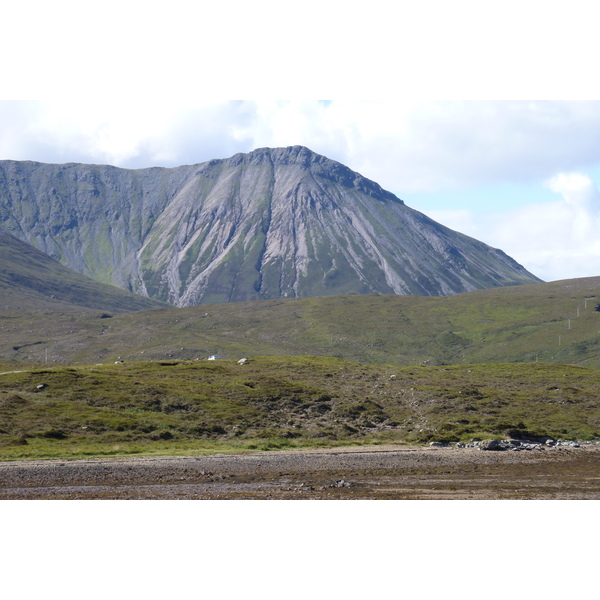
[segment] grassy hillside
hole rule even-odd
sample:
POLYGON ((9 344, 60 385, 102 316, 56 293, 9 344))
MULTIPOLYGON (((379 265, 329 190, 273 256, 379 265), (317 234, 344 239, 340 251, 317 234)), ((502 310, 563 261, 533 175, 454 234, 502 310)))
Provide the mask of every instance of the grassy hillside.
POLYGON ((569 439, 591 439, 600 437, 600 372, 575 366, 540 364, 504 365, 464 365, 448 367, 395 367, 387 365, 367 366, 331 358, 273 357, 255 359, 242 366, 235 361, 168 361, 70 367, 36 367, 16 370, 9 365, 0 366, 0 459, 142 453, 192 453, 362 443, 422 443, 432 440, 454 441, 530 435, 569 439))
POLYGON ((47 313, 0 310, 0 361, 56 362, 91 363, 117 360, 119 356, 128 361, 178 359, 193 360, 215 354, 231 359, 252 356, 314 355, 335 357, 368 364, 428 365, 512 362, 570 363, 595 368, 600 368, 600 312, 594 310, 600 301, 600 278, 596 277, 486 290, 446 297, 414 297, 387 295, 356 295, 303 299, 287 299, 115 314, 109 319, 107 313, 47 313))
POLYGON ((32 311, 36 310, 59 311, 85 310, 90 309, 119 312, 153 308, 166 306, 164 304, 151 299, 135 295, 116 287, 103 284, 81 275, 62 265, 57 261, 0 229, 0 307, 4 310, 32 311))
POLYGON ((600 278, 581 279, 482 291, 442 298, 375 295, 265 301, 175 309, 171 308, 120 313, 68 306, 55 311, 0 309, 0 443, 0 459, 140 453, 187 453, 374 443, 425 443, 432 440, 457 441, 513 435, 549 436, 566 439, 596 439, 600 437, 600 313, 597 309, 600 278), (196 360, 212 354, 222 355, 219 361, 196 360), (243 355, 251 358, 247 365, 236 364, 243 355))

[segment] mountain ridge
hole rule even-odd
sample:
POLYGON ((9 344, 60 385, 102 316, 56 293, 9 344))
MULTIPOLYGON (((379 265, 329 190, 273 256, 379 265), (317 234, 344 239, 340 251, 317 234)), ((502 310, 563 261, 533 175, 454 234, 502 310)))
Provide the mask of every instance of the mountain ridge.
POLYGON ((346 166, 298 145, 285 148, 261 148, 227 158, 171 168, 122 169, 107 165, 51 164, 28 161, 0 161, 0 226, 69 267, 99 281, 180 306, 286 297, 306 297, 352 293, 387 293, 415 295, 446 295, 484 288, 541 281, 501 251, 453 231, 406 206, 402 200, 346 166))

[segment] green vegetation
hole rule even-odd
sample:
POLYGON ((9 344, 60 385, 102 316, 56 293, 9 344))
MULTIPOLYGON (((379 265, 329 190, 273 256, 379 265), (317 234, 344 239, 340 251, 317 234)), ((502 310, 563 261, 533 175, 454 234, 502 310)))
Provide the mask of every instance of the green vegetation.
POLYGON ((0 451, 0 459, 71 457, 133 454, 189 454, 357 444, 452 442, 512 436, 547 436, 566 439, 599 439, 600 431, 600 317, 597 294, 600 277, 481 291, 441 298, 382 295, 354 295, 199 306, 182 309, 167 308, 122 313, 63 303, 54 312, 35 310, 36 300, 9 287, 5 296, 24 308, 0 307, 0 451), (224 360, 203 361, 210 354, 220 354, 224 360), (250 357, 249 364, 237 365, 237 358, 250 357))
POLYGON ((445 297, 421 297, 386 295, 353 295, 298 299, 284 299, 141 311, 113 315, 113 319, 101 319, 102 313, 90 310, 72 313, 3 310, 0 303, 0 360, 45 362, 86 363, 115 360, 120 356, 127 361, 178 359, 191 360, 215 354, 231 359, 247 356, 279 356, 296 355, 329 356, 367 364, 432 365, 510 362, 515 363, 539 362, 557 364, 573 364, 600 369, 600 312, 594 310, 599 302, 600 277, 493 289, 445 297))
POLYGON ((575 366, 534 364, 465 365, 445 367, 394 367, 387 365, 361 365, 332 358, 298 357, 257 358, 241 366, 234 361, 167 361, 87 366, 36 367, 11 371, 11 365, 0 366, 0 459, 66 457, 144 453, 179 454, 328 446, 343 444, 425 443, 431 440, 458 441, 520 435, 541 436, 568 439, 594 439, 600 437, 600 372, 575 366))

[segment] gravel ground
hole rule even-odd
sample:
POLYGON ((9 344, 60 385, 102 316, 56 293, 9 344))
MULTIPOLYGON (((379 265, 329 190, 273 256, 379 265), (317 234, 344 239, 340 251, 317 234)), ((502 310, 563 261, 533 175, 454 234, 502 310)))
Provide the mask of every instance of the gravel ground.
POLYGON ((509 451, 483 451, 473 448, 428 448, 381 446, 366 448, 354 448, 182 457, 144 457, 79 460, 75 461, 25 461, 0 463, 0 499, 352 499, 600 499, 600 446, 585 445, 580 448, 556 447, 517 452, 509 451))

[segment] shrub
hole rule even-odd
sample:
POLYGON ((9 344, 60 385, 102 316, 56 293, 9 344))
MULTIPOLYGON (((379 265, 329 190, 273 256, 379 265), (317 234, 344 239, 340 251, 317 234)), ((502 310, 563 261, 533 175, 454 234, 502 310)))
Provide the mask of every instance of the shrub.
POLYGON ((51 439, 55 439, 59 440, 66 439, 67 435, 62 431, 57 429, 48 429, 40 434, 40 437, 51 439))
POLYGON ((24 436, 0 436, 0 446, 12 446, 27 445, 28 443, 24 436))
POLYGON ((169 431, 159 431, 161 432, 156 432, 150 435, 150 438, 154 440, 169 440, 174 438, 173 434, 169 431))

